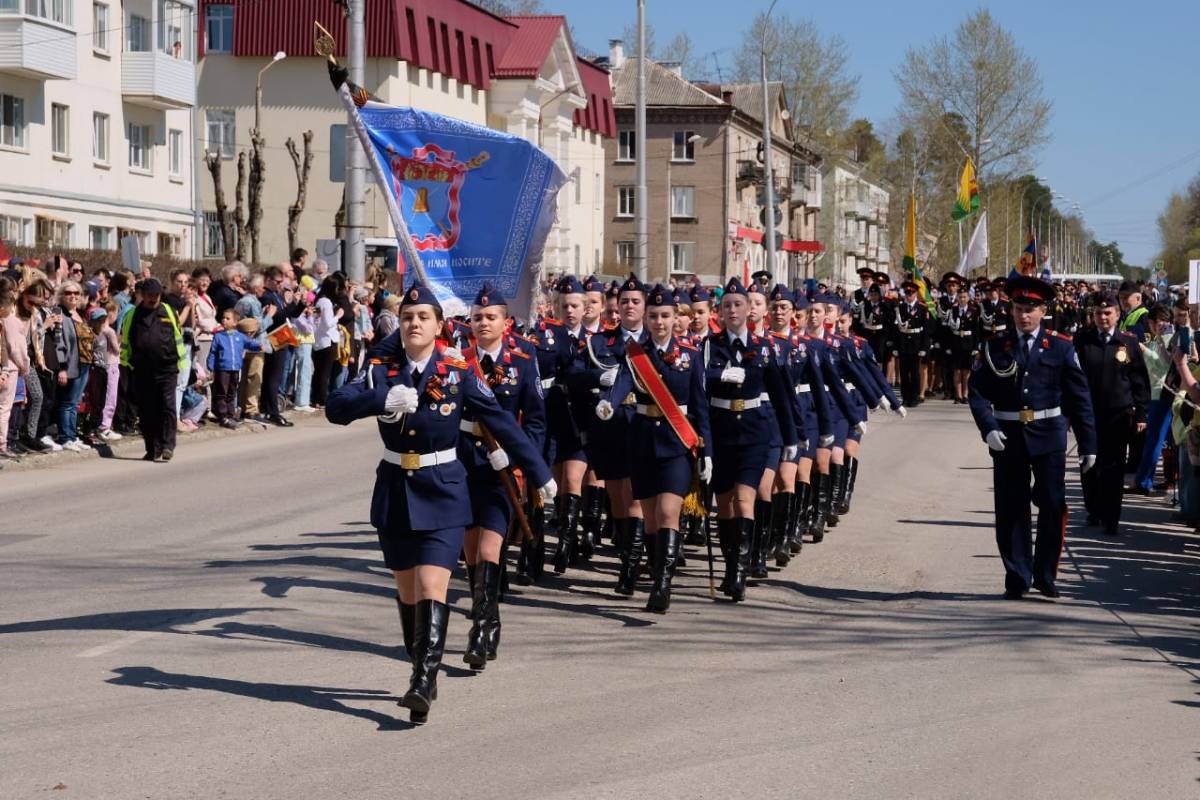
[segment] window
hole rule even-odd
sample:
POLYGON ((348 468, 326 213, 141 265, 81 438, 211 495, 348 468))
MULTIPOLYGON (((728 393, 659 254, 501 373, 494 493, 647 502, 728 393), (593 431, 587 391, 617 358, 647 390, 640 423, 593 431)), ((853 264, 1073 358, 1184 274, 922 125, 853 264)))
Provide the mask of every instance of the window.
POLYGON ((616 241, 616 256, 618 264, 623 265, 631 265, 635 257, 634 241, 616 241))
POLYGON ((618 135, 618 161, 633 161, 636 157, 636 133, 632 130, 621 130, 618 135))
POLYGON ((26 148, 26 130, 23 99, 12 95, 0 94, 0 145, 22 149, 26 148))
POLYGON ((617 216, 622 217, 632 217, 635 213, 635 198, 636 194, 635 187, 629 186, 618 187, 618 207, 617 216))
POLYGON ((110 160, 109 131, 110 119, 108 114, 94 113, 93 118, 93 159, 97 162, 107 164, 110 160))
POLYGON ((694 161, 694 140, 699 137, 692 131, 675 131, 672 156, 672 160, 677 161, 694 161))
POLYGON ((183 133, 179 130, 170 130, 168 134, 168 143, 169 175, 173 177, 180 177, 182 174, 182 153, 183 133))
POLYGON ((204 214, 204 258, 223 258, 224 254, 222 227, 217 212, 208 210, 204 214))
POLYGON ((89 247, 93 250, 113 250, 113 229, 107 227, 89 226, 89 247))
POLYGON ((206 115, 207 143, 206 151, 212 153, 219 153, 222 159, 234 159, 235 151, 235 113, 231 110, 207 110, 206 115))
POLYGON ((109 6, 104 3, 93 3, 93 31, 92 35, 93 47, 96 50, 105 52, 109 51, 109 6))
POLYGON ((59 104, 51 104, 51 137, 52 153, 57 156, 69 156, 69 107, 59 104))
POLYGON ((671 246, 671 257, 672 263, 671 268, 672 272, 690 273, 694 272, 694 258, 695 243, 691 242, 673 242, 671 246))
POLYGON ((694 207, 694 187, 690 186, 673 186, 671 189, 671 211, 672 217, 692 218, 695 216, 694 207))
POLYGON ((138 244, 138 250, 141 255, 148 255, 148 240, 149 236, 148 232, 122 228, 117 228, 117 240, 119 244, 128 236, 134 237, 138 244))
POLYGON ((205 30, 206 34, 205 47, 207 53, 218 53, 227 54, 232 52, 233 36, 233 25, 234 5, 210 5, 205 8, 205 30))
POLYGON ((33 244, 30 240, 30 231, 33 223, 30 219, 11 216, 0 216, 0 239, 13 245, 26 246, 33 244))
POLYGON ((131 123, 128 127, 129 133, 129 165, 131 170, 152 171, 152 158, 153 138, 152 127, 148 125, 139 125, 131 123))
POLYGON ((180 236, 163 233, 158 233, 157 238, 157 254, 162 255, 167 255, 178 258, 181 254, 181 238, 180 236))
POLYGON ((183 33, 191 10, 175 0, 157 0, 158 12, 158 25, 156 33, 158 50, 175 58, 190 60, 191 55, 187 40, 183 33))
POLYGON ((63 249, 70 247, 70 230, 72 226, 67 221, 46 217, 39 216, 35 217, 36 233, 35 247, 63 249))
POLYGON ((150 21, 143 16, 130 14, 126 31, 126 52, 149 52, 151 48, 150 37, 150 21))
MULTIPOLYGON (((49 20, 68 26, 73 25, 73 10, 74 0, 25 0, 25 14, 49 20)), ((15 3, 5 2, 0 5, 5 10, 15 10, 15 3)))

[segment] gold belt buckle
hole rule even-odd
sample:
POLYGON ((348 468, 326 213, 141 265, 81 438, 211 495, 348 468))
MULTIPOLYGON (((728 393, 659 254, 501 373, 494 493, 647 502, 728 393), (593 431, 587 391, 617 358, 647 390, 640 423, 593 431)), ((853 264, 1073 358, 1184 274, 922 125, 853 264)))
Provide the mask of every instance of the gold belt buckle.
POLYGON ((653 403, 646 406, 646 416, 653 418, 660 418, 664 416, 662 409, 653 403))
POLYGON ((745 399, 734 399, 730 401, 730 411, 741 412, 745 410, 745 399))
POLYGON ((1023 423, 1029 423, 1035 421, 1034 410, 1026 408, 1019 411, 1019 420, 1023 423))
POLYGON ((636 405, 636 397, 634 393, 630 392, 624 399, 621 404, 624 406, 636 405))
POLYGON ((406 470, 417 470, 421 468, 420 458, 420 454, 416 453, 403 453, 400 457, 400 467, 406 470))

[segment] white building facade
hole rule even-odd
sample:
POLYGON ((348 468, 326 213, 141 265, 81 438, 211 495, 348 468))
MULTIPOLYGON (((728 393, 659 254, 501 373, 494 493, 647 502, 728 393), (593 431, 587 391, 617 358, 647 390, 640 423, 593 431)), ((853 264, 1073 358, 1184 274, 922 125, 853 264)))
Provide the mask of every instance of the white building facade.
POLYGON ((193 159, 195 90, 194 42, 195 9, 193 0, 0 0, 0 237, 11 244, 35 247, 49 254, 65 248, 118 249, 124 235, 137 237, 140 253, 192 257, 196 245, 193 159))
POLYGON ((815 278, 850 288, 858 286, 857 269, 869 268, 874 271, 889 272, 891 267, 888 224, 889 187, 883 180, 873 177, 857 162, 830 156, 824 160, 822 187, 822 211, 819 227, 821 240, 825 245, 825 252, 817 262, 815 278))

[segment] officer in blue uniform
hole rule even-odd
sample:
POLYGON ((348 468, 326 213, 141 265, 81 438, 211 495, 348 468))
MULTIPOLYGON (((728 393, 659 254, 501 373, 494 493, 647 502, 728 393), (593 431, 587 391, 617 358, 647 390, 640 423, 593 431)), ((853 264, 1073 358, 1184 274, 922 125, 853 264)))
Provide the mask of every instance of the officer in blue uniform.
POLYGON ((457 453, 463 412, 469 409, 495 436, 500 445, 527 474, 545 497, 553 497, 557 489, 538 449, 499 404, 489 385, 472 373, 459 352, 439 352, 436 339, 443 325, 442 308, 429 288, 416 283, 403 295, 400 329, 380 343, 380 356, 369 353, 370 364, 357 379, 330 395, 325 414, 332 423, 345 425, 357 419, 376 417, 384 448, 371 503, 371 523, 377 530, 385 562, 395 575, 403 636, 412 666, 410 685, 400 704, 412 711, 412 722, 423 723, 436 696, 437 676, 443 656, 449 614, 446 599, 450 576, 463 546, 466 526, 473 522, 471 504, 462 502, 468 474, 457 453))
MULTIPOLYGON (((630 482, 633 496, 640 504, 645 520, 645 541, 653 583, 646 610, 664 614, 670 606, 671 586, 680 550, 679 522, 682 505, 696 478, 706 481, 712 476, 712 447, 703 369, 698 349, 672 335, 676 319, 677 300, 671 291, 660 284, 648 292, 645 323, 650 338, 644 350, 650 367, 660 378, 677 406, 700 439, 700 448, 695 454, 687 448, 667 418, 667 410, 657 404, 642 380, 633 371, 631 359, 624 360, 610 396, 621 398, 632 392, 636 409, 628 429, 632 467, 630 482)), ((615 406, 606 398, 597 405, 601 418, 613 416, 615 406)))
POLYGON ((983 343, 969 382, 969 402, 975 422, 991 452, 993 462, 996 539, 1005 570, 1005 598, 1019 599, 1032 587, 1048 597, 1059 597, 1056 580, 1067 520, 1065 481, 1068 419, 1077 439, 1081 471, 1086 474, 1096 463, 1097 445, 1095 421, 1087 382, 1069 337, 1044 330, 1041 325, 1046 302, 1055 295, 1052 285, 1038 279, 1022 276, 1008 282, 1013 326, 983 343), (1036 551, 1032 543, 1030 501, 1038 507, 1036 551))
POLYGON ((632 470, 629 427, 636 412, 636 398, 631 391, 616 397, 613 389, 625 357, 625 341, 632 339, 645 346, 649 336, 644 326, 646 287, 633 274, 620 286, 617 298, 619 325, 616 329, 589 337, 577 360, 571 376, 572 392, 592 392, 598 399, 609 399, 612 406, 612 417, 603 421, 594 413, 589 427, 587 445, 588 462, 600 480, 604 480, 610 499, 615 538, 622 566, 616 589, 619 594, 632 596, 644 553, 644 522, 639 504, 633 496, 630 481, 632 470))
MULTIPOLYGON (((464 549, 469 584, 472 589, 472 623, 463 660, 475 670, 482 670, 488 661, 496 659, 501 627, 499 611, 504 549, 514 512, 512 501, 497 471, 508 465, 508 457, 502 448, 488 452, 480 423, 472 409, 466 408, 462 416, 458 455, 468 472, 468 487, 473 519, 467 530, 464 549)), ((543 453, 546 430, 546 416, 536 359, 518 347, 514 339, 506 334, 508 312, 506 300, 498 289, 485 283, 475 298, 470 314, 474 345, 463 352, 469 366, 478 363, 479 371, 500 405, 523 430, 533 446, 543 453)))
MULTIPOLYGON (((761 477, 754 506, 754 526, 751 543, 751 564, 749 577, 756 580, 765 579, 769 574, 767 562, 770 551, 770 535, 774 506, 774 495, 782 457, 782 439, 778 424, 774 417, 768 414, 762 435, 773 443, 767 455, 767 466, 761 477)), ((758 279, 746 286, 749 305, 749 330, 760 335, 772 349, 776 363, 786 371, 781 342, 769 335, 769 300, 770 286, 763 283, 762 276, 770 274, 765 272, 757 273, 758 279)), ((794 398, 789 393, 789 403, 794 407, 794 398)))
MULTIPOLYGON (((579 553, 582 560, 589 558, 601 542, 602 535, 601 520, 608 503, 607 493, 604 481, 597 478, 594 469, 588 468, 585 473, 580 515, 579 553)), ((603 317, 605 306, 605 284, 594 274, 583 281, 584 307, 582 322, 579 330, 569 332, 575 343, 575 359, 569 368, 573 370, 586 345, 588 339, 604 330, 603 317)), ((576 395, 571 392, 569 384, 564 376, 559 379, 559 386, 570 399, 570 404, 580 427, 580 449, 578 453, 586 465, 586 431, 588 422, 593 418, 598 396, 589 392, 576 395)))
POLYGON ((799 438, 792 415, 793 391, 768 339, 753 333, 748 328, 749 305, 747 291, 736 277, 728 283, 721 301, 722 332, 708 337, 703 348, 715 461, 711 487, 717 498, 719 539, 727 568, 721 590, 736 602, 744 599, 747 573, 750 567, 756 493, 765 470, 772 448, 782 446, 782 458, 789 461, 797 458, 799 438), (763 436, 773 417, 781 435, 777 442, 763 436))

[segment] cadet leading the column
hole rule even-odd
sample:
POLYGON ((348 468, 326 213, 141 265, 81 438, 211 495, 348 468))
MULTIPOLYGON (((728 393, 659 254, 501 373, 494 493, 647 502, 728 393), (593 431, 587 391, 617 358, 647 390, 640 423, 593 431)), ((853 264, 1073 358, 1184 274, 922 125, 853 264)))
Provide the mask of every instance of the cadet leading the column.
POLYGON ((1008 283, 1014 327, 984 342, 969 381, 969 403, 976 423, 989 448, 993 462, 996 540, 1005 569, 1005 598, 1019 599, 1032 587, 1049 597, 1059 597, 1056 580, 1067 520, 1065 481, 1068 417, 1077 439, 1081 471, 1085 473, 1095 465, 1097 449, 1095 422, 1088 385, 1069 337, 1045 331, 1041 325, 1045 303, 1054 295, 1053 287, 1039 279, 1021 276, 1008 283), (1033 546, 1029 503, 1038 506, 1036 551, 1033 546))
POLYGON ((386 566, 394 572, 404 641, 412 666, 409 688, 399 704, 412 710, 412 722, 423 724, 437 692, 437 675, 442 662, 449 613, 446 601, 448 584, 464 542, 465 527, 472 521, 471 505, 462 501, 467 474, 457 452, 463 410, 470 409, 549 500, 557 489, 539 452, 500 404, 486 383, 472 373, 458 352, 439 352, 436 339, 444 321, 441 307, 430 289, 418 284, 407 290, 401 305, 400 329, 380 343, 396 354, 393 358, 375 360, 353 381, 330 395, 325 415, 332 423, 345 425, 357 419, 376 417, 384 448, 372 497, 370 521, 377 530, 386 566))

